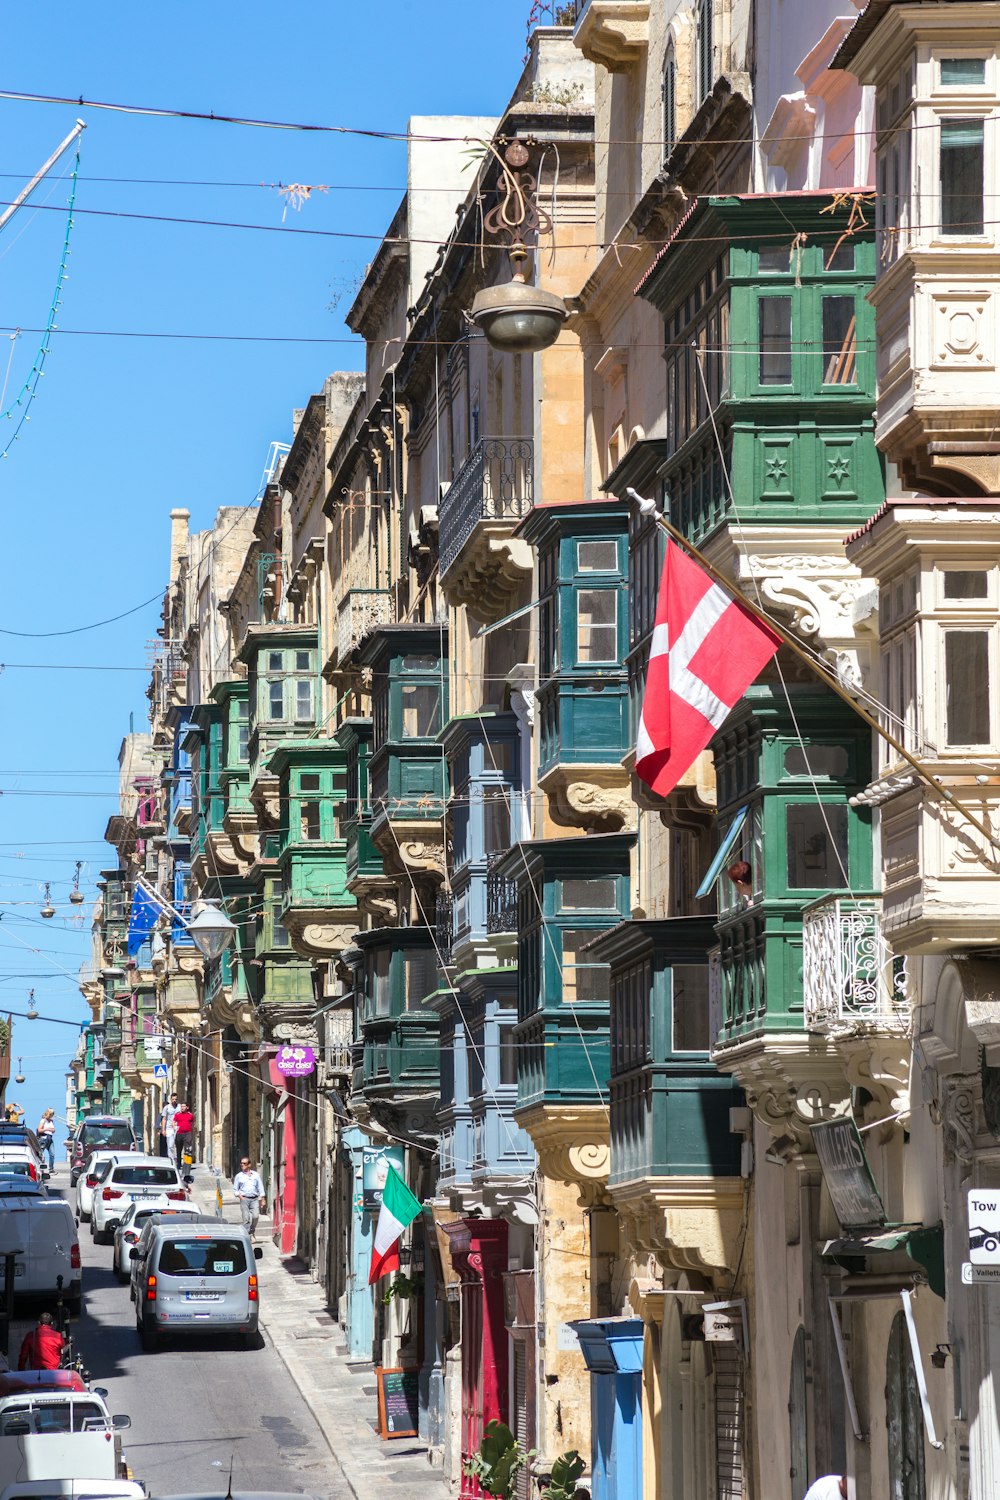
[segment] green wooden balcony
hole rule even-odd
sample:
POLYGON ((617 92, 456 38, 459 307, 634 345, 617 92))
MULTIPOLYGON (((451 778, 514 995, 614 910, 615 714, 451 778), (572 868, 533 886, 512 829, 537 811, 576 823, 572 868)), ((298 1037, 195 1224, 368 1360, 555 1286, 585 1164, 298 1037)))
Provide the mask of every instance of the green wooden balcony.
POLYGON ((356 934, 356 1007, 362 1048, 361 1091, 369 1102, 382 1101, 397 1104, 428 1095, 428 1107, 435 1103, 440 1088, 439 1015, 426 1001, 437 992, 442 981, 438 973, 433 934, 429 927, 379 928, 356 934))

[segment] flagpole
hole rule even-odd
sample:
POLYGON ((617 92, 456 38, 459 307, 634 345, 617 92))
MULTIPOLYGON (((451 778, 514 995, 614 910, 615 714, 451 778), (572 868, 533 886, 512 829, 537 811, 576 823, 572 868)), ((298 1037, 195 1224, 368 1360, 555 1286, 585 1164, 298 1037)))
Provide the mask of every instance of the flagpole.
POLYGON ((757 619, 773 632, 819 679, 856 712, 869 727, 892 747, 926 784, 942 797, 976 829, 994 849, 1000 849, 1000 839, 908 750, 825 666, 810 654, 785 626, 748 598, 739 586, 714 566, 702 552, 657 509, 655 502, 639 495, 633 487, 627 487, 626 494, 644 514, 648 515, 700 565, 712 580, 733 596, 757 619))

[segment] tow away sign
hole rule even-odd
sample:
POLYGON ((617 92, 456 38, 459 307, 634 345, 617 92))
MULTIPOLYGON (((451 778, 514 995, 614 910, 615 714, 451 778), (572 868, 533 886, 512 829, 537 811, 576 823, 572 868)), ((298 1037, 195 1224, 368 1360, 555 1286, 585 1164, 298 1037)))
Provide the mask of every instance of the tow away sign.
POLYGON ((1000 1190, 976 1188, 968 1191, 968 1206, 969 1258, 962 1266, 962 1281, 966 1284, 985 1282, 1000 1282, 1000 1190))

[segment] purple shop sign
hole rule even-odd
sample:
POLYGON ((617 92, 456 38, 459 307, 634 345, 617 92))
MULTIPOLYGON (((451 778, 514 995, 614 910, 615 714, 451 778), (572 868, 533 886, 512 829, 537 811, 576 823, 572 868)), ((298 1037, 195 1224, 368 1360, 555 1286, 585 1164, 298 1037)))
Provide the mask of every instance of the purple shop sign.
POLYGON ((305 1077, 314 1072, 316 1065, 316 1055, 311 1046, 288 1044, 280 1048, 275 1059, 275 1066, 278 1072, 286 1077, 305 1077))

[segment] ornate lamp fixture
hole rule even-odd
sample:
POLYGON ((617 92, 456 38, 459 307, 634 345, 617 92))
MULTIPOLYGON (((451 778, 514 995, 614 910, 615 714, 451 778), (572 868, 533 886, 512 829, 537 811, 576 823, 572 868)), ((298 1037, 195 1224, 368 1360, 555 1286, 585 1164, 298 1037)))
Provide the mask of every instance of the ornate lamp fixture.
POLYGON ((530 253, 523 239, 526 231, 551 231, 551 221, 535 202, 537 179, 523 169, 529 160, 525 145, 514 140, 500 159, 499 203, 483 218, 484 232, 496 237, 507 236, 511 273, 510 282, 478 291, 469 314, 494 348, 507 353, 538 352, 554 344, 569 314, 563 298, 529 284, 530 253))
POLYGON ((46 882, 44 902, 40 912, 41 917, 48 919, 54 917, 55 913, 55 908, 52 903, 50 891, 50 883, 46 882))
POLYGON ((79 888, 80 878, 82 866, 82 861, 78 860, 75 864, 75 872, 73 880, 72 888, 69 894, 69 902, 74 905, 79 905, 83 903, 85 898, 83 893, 79 888))

